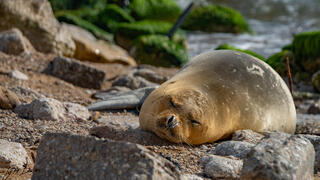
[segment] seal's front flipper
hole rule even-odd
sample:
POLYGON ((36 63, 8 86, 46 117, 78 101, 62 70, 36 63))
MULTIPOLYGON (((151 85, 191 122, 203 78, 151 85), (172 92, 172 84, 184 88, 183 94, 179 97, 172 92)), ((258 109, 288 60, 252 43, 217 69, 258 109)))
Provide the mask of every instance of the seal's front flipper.
POLYGON ((102 100, 94 103, 92 105, 88 106, 88 109, 92 111, 112 110, 133 109, 140 108, 146 98, 152 91, 156 89, 156 87, 144 87, 146 88, 142 88, 130 91, 124 92, 105 94, 104 97, 101 97, 102 100))

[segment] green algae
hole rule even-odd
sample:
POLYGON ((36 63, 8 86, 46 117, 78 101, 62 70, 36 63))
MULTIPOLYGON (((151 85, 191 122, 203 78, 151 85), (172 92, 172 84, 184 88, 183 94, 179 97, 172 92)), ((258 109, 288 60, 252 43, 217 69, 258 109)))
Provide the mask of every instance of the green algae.
POLYGON ((239 49, 233 46, 231 46, 227 44, 224 44, 219 46, 215 49, 218 50, 222 50, 226 49, 229 50, 233 50, 245 53, 253 56, 264 61, 265 61, 265 58, 258 54, 254 52, 249 50, 245 50, 239 49))

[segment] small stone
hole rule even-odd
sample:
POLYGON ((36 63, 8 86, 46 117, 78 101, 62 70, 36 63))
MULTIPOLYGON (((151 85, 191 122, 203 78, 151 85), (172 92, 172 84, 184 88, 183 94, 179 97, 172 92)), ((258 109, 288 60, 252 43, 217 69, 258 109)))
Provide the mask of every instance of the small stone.
POLYGON ((34 119, 49 120, 56 121, 64 119, 79 120, 85 120, 89 118, 90 116, 88 109, 81 105, 67 102, 65 103, 61 103, 60 101, 50 98, 43 98, 39 99, 36 99, 29 104, 24 103, 18 106, 13 110, 22 117, 29 119, 34 119))
POLYGON ((13 71, 8 74, 9 76, 9 77, 21 80, 28 80, 29 79, 28 76, 21 72, 17 70, 15 70, 13 71))
POLYGON ((8 89, 1 86, 0 87, 0 108, 3 109, 11 109, 15 107, 21 103, 19 99, 16 94, 11 91, 8 89))
POLYGON ((157 84, 161 84, 168 80, 170 78, 163 76, 162 76, 149 69, 145 68, 140 68, 142 69, 136 69, 133 73, 134 76, 139 76, 143 78, 144 78, 149 81, 157 84))
POLYGON ((232 136, 232 140, 237 141, 242 141, 254 144, 257 144, 264 136, 261 134, 260 134, 248 129, 249 130, 239 130, 235 132, 232 136))
POLYGON ((20 143, 10 142, 6 140, 0 139, 0 168, 17 168, 22 169, 31 164, 32 162, 26 151, 22 145, 20 143))
POLYGON ((159 85, 154 83, 153 83, 141 77, 137 76, 136 77, 130 74, 129 75, 125 75, 120 77, 114 81, 112 82, 112 86, 124 86, 129 88, 133 90, 136 89, 147 87, 155 87, 159 85))
POLYGON ((320 115, 313 115, 301 114, 297 114, 297 118, 296 129, 295 133, 298 134, 305 134, 320 135, 320 115))
POLYGON ((19 55, 22 53, 29 53, 33 51, 35 51, 28 39, 23 36, 19 29, 13 28, 13 29, 3 32, 0 35, 0 51, 5 53, 8 54, 15 55, 19 55))
POLYGON ((239 179, 241 171, 243 164, 242 160, 237 160, 225 157, 218 156, 214 155, 209 155, 202 158, 201 157, 200 164, 205 167, 204 168, 204 174, 214 179, 218 178, 229 179, 239 179))
POLYGON ((313 74, 312 79, 312 84, 315 90, 318 90, 316 91, 320 92, 320 71, 317 71, 317 72, 313 74))
POLYGON ((247 142, 233 141, 225 141, 227 142, 223 142, 216 146, 216 148, 212 151, 209 153, 211 154, 223 156, 233 156, 241 159, 245 157, 254 145, 255 144, 252 144, 247 142))
POLYGON ((106 75, 105 72, 94 67, 88 65, 76 60, 64 57, 56 57, 49 65, 45 71, 47 73, 57 77, 75 85, 86 88, 100 89, 106 75))
POLYGON ((48 133, 42 137, 37 152, 37 156, 32 178, 33 180, 44 179, 90 179, 94 180, 111 179, 165 179, 169 180, 182 179, 183 177, 178 169, 171 162, 148 150, 140 145, 124 142, 108 140, 99 140, 93 137, 78 136, 60 133, 48 133))
POLYGON ((286 133, 271 133, 263 139, 254 147, 253 147, 244 160, 243 167, 241 175, 241 179, 269 179, 267 180, 285 179, 289 180, 294 179, 313 179, 315 152, 313 146, 310 141, 305 138, 301 136, 285 134, 286 133))

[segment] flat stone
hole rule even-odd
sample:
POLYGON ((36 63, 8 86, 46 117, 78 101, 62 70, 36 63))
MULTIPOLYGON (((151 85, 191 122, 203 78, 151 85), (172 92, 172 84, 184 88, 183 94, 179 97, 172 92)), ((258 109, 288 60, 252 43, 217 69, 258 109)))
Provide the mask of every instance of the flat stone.
POLYGON ((313 115, 301 114, 297 114, 297 120, 296 129, 295 133, 298 134, 307 134, 320 135, 320 115, 313 115))
POLYGON ((97 120, 100 126, 90 129, 90 134, 97 137, 102 138, 106 138, 118 141, 123 141, 140 144, 145 145, 167 145, 172 143, 167 141, 160 138, 154 134, 150 132, 142 131, 139 126, 139 119, 137 116, 129 115, 106 115, 97 120))
POLYGON ((22 103, 20 101, 16 94, 11 91, 8 89, 1 86, 0 87, 0 108, 3 109, 11 109, 15 107, 20 104, 22 103))
POLYGON ((256 144, 265 136, 261 134, 248 129, 249 130, 239 130, 235 132, 232 136, 232 140, 235 141, 240 141, 247 142, 252 144, 256 144))
POLYGON ((0 168, 14 168, 23 169, 32 163, 32 162, 25 149, 20 143, 10 142, 6 140, 0 139, 0 168))
POLYGON ((53 133, 48 133, 42 137, 37 153, 37 157, 33 173, 32 180, 53 179, 90 179, 94 180, 115 179, 165 179, 167 180, 182 179, 183 177, 180 172, 171 162, 148 150, 140 145, 124 142, 120 142, 109 140, 99 140, 95 138, 65 134, 53 133))
POLYGON ((52 60, 45 71, 47 73, 64 80, 75 85, 86 88, 100 89, 106 75, 105 72, 94 67, 88 65, 76 60, 64 57, 56 57, 53 61, 52 60))
POLYGON ((23 53, 30 53, 34 51, 36 51, 35 50, 27 38, 25 38, 19 29, 15 28, 12 29, 7 31, 5 31, 0 33, 0 51, 11 55, 19 55, 23 53))
POLYGON ((33 119, 50 120, 55 121, 67 119, 72 120, 87 120, 90 116, 90 114, 87 108, 78 104, 72 103, 67 102, 63 103, 57 100, 50 98, 42 98, 40 99, 36 99, 30 103, 29 104, 25 103, 22 104, 17 106, 13 111, 20 115, 19 116, 29 119, 33 119))
POLYGON ((9 77, 21 80, 28 80, 29 79, 28 76, 21 72, 17 70, 15 70, 11 71, 8 75, 9 75, 9 77))
POLYGON ((244 161, 243 167, 241 175, 241 179, 266 179, 270 180, 309 179, 313 179, 315 153, 313 146, 310 141, 303 137, 298 135, 291 135, 283 133, 271 133, 263 139, 254 147, 250 151, 244 161))
POLYGON ((202 158, 201 157, 200 163, 204 168, 204 173, 205 175, 214 179, 221 179, 219 178, 228 179, 239 179, 241 171, 243 164, 242 160, 238 160, 230 158, 213 155, 209 155, 202 158))
POLYGON ((38 51, 46 53, 55 53, 66 56, 71 57, 73 56, 75 49, 75 45, 68 30, 62 26, 60 24, 54 16, 49 0, 27 0, 29 1, 21 0, 2 0, 0 3, 0 31, 9 30, 7 29, 16 28, 20 29, 25 36, 29 39, 35 49, 38 51))
POLYGON ((149 69, 145 68, 139 68, 137 69, 133 72, 134 77, 135 76, 139 76, 149 81, 157 84, 161 84, 168 80, 169 78, 170 77, 162 76, 149 69))
POLYGON ((210 151, 209 153, 211 154, 223 156, 231 156, 242 159, 243 158, 245 157, 254 145, 255 144, 247 143, 249 142, 233 141, 226 141, 217 145, 214 150, 210 151))

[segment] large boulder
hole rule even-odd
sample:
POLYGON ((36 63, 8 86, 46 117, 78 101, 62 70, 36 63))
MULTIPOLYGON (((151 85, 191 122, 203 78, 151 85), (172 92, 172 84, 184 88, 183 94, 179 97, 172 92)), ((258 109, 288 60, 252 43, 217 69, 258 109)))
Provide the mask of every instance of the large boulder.
POLYGON ((37 153, 36 163, 34 168, 32 180, 45 179, 90 179, 94 180, 111 179, 171 179, 182 179, 183 177, 177 167, 176 167, 169 161, 159 156, 140 145, 125 142, 121 142, 109 140, 99 140, 95 138, 65 134, 49 133, 42 137, 37 153))
POLYGON ((49 2, 46 0, 27 0, 29 1, 21 0, 0 0, 0 32, 15 27, 21 30, 25 36, 29 39, 32 44, 38 51, 46 53, 55 53, 62 54, 68 56, 72 56, 75 49, 75 45, 71 38, 69 32, 61 26, 54 16, 49 2))

